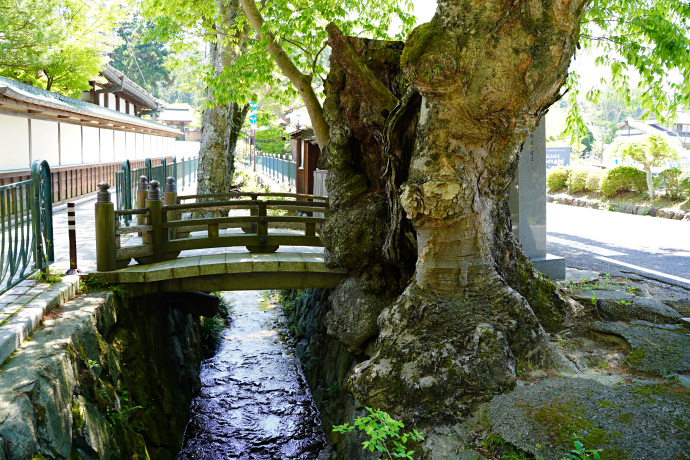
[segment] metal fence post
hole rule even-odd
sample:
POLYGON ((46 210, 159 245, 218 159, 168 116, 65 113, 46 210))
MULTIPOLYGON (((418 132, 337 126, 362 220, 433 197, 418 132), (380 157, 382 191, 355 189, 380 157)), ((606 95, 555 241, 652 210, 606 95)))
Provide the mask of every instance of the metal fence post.
POLYGON ((50 171, 50 166, 46 160, 37 160, 32 165, 31 172, 31 176, 33 183, 33 203, 31 216, 33 236, 33 251, 35 268, 41 270, 47 274, 49 265, 54 261, 54 248, 52 214, 52 179, 50 171))
MULTIPOLYGON (((128 210, 132 209, 132 186, 133 188, 131 173, 131 165, 128 159, 122 162, 122 168, 123 174, 121 190, 118 190, 116 185, 116 191, 118 202, 122 204, 122 210, 128 210), (118 196, 122 193, 122 197, 118 196)), ((127 215, 121 217, 125 226, 128 226, 131 221, 131 216, 127 215)))
POLYGON ((151 160, 150 158, 146 158, 145 161, 146 175, 149 180, 153 180, 154 179, 152 176, 152 169, 151 160))
POLYGON ((95 205, 96 233, 96 245, 97 271, 112 271, 117 268, 116 257, 115 219, 114 206, 111 200, 111 195, 108 190, 111 185, 106 182, 102 182, 98 184, 97 201, 95 205))

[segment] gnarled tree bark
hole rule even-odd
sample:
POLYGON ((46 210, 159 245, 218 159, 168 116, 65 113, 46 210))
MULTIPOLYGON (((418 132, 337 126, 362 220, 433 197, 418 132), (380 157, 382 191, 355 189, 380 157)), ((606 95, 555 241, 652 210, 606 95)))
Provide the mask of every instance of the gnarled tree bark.
POLYGON ((400 201, 416 232, 418 250, 414 278, 397 300, 381 314, 375 356, 356 367, 352 380, 352 391, 364 402, 408 418, 427 421, 468 412, 490 394, 503 391, 515 384, 517 360, 526 360, 556 367, 568 365, 550 342, 527 300, 510 284, 534 277, 533 269, 520 255, 506 212, 510 182, 517 167, 517 151, 551 103, 558 99, 578 37, 580 20, 586 0, 519 1, 493 0, 440 1, 433 21, 416 29, 405 44, 402 60, 404 72, 422 98, 415 145, 406 181, 400 188, 400 201))

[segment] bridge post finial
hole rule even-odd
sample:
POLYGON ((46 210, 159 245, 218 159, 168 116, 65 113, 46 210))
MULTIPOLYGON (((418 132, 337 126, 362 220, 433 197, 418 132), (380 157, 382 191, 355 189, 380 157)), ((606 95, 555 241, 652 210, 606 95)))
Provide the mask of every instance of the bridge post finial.
POLYGON ((148 188, 147 176, 143 175, 142 174, 139 178, 137 187, 137 191, 146 191, 148 188))
POLYGON ((148 183, 149 187, 148 191, 147 200, 161 200, 160 190, 159 187, 160 185, 158 181, 154 180, 148 183))
POLYGON ((164 191, 165 193, 172 192, 176 192, 176 185, 175 178, 171 176, 166 178, 166 183, 164 191))
POLYGON ((110 188, 110 184, 104 181, 99 183, 98 186, 97 199, 97 203, 107 203, 111 202, 111 193, 107 190, 110 188))
POLYGON ((97 271, 111 271, 117 269, 116 248, 115 221, 114 205, 111 201, 111 195, 109 191, 110 184, 106 182, 100 182, 98 186, 97 200, 95 206, 96 234, 96 247, 97 271))

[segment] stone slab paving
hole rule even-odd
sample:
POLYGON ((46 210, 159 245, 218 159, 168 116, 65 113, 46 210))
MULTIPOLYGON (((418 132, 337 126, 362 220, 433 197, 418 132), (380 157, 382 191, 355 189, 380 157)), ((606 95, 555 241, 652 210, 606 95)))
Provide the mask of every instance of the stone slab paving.
POLYGON ((63 276, 62 281, 52 285, 41 283, 35 283, 32 279, 33 285, 24 294, 12 302, 4 306, 0 315, 0 363, 4 362, 40 325, 47 310, 57 306, 62 305, 77 294, 79 285, 79 276, 75 275, 63 276))

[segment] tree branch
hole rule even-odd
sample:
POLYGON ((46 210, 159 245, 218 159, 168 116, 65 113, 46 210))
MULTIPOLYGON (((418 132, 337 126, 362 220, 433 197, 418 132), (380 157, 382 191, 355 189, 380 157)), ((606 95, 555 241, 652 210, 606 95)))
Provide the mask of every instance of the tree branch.
POLYGON ((294 40, 289 39, 285 37, 280 37, 280 39, 285 41, 302 50, 303 52, 311 57, 311 55, 304 45, 294 40))
MULTIPOLYGON (((328 42, 324 42, 322 46, 315 54, 312 61, 312 67, 311 65, 312 70, 312 74, 316 74, 316 65, 319 57, 325 48, 328 44, 328 42)), ((322 76, 320 74, 319 77, 323 80, 324 80, 322 76)))
POLYGON ((325 119, 322 107, 311 85, 313 76, 303 74, 295 65, 284 50, 276 40, 274 34, 261 29, 265 23, 254 0, 239 0, 245 16, 260 37, 266 37, 268 42, 267 49, 282 72, 297 89, 304 102, 310 117, 318 144, 323 150, 329 137, 329 127, 325 119))

